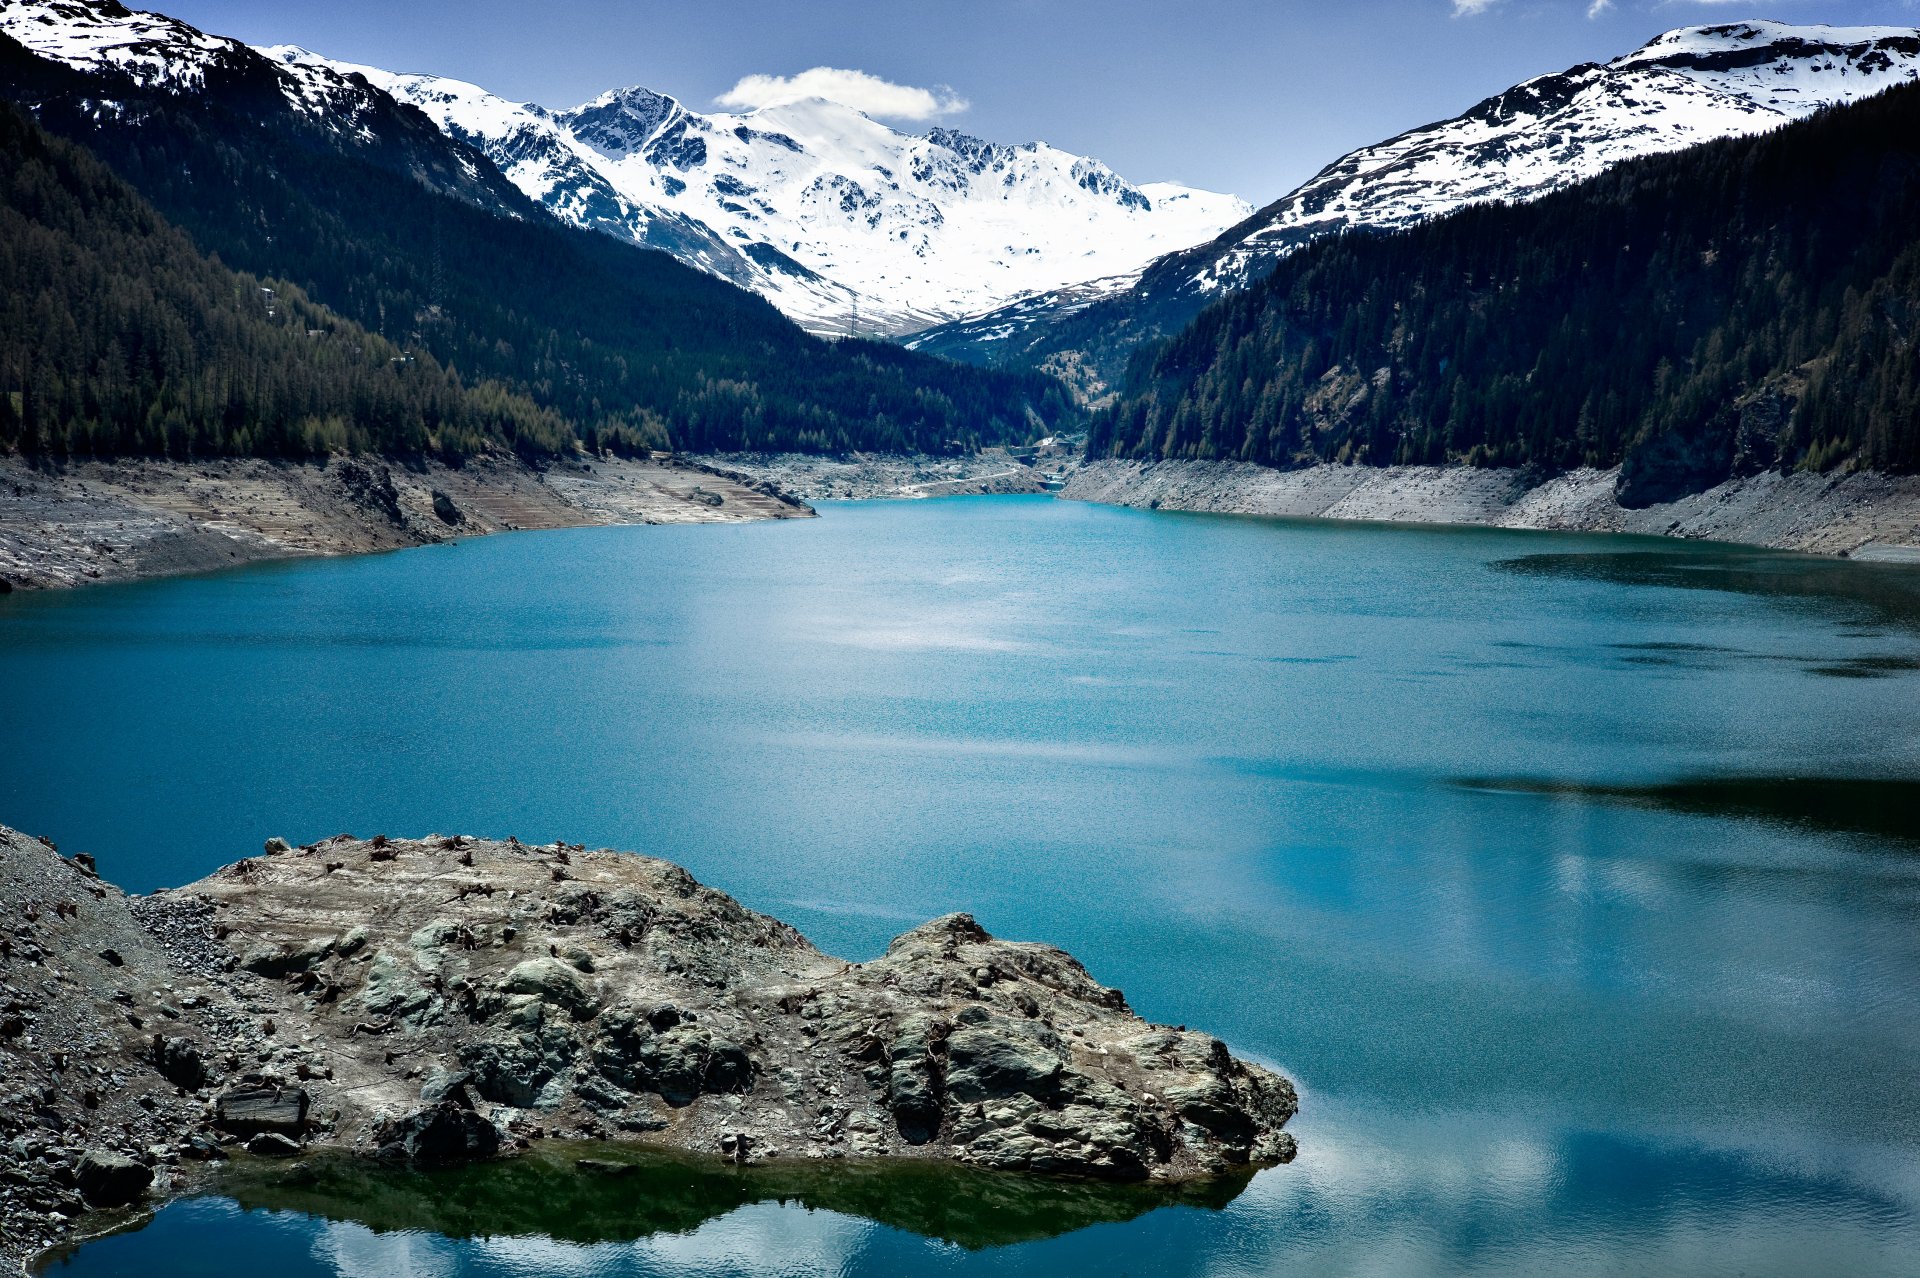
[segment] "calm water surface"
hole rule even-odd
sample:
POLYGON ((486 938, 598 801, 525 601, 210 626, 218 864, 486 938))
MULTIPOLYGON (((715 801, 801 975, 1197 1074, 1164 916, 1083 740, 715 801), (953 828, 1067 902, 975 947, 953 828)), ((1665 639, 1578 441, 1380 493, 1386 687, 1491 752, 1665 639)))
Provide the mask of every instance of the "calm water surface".
POLYGON ((610 1196, 556 1165, 366 1186, 322 1173, 165 1208, 148 1228, 84 1247, 53 1274, 1311 1274, 1896 1274, 1920 1262, 1920 570, 1643 540, 1182 517, 1015 497, 833 507, 810 523, 566 531, 0 602, 0 821, 96 854, 106 875, 136 889, 187 882, 279 835, 471 832, 657 852, 856 959, 928 916, 966 908, 997 933, 1064 944, 1149 1017, 1204 1027, 1302 1083, 1301 1159, 1215 1193, 1166 1201, 1072 1196, 1046 1186, 649 1164, 643 1193, 610 1196))

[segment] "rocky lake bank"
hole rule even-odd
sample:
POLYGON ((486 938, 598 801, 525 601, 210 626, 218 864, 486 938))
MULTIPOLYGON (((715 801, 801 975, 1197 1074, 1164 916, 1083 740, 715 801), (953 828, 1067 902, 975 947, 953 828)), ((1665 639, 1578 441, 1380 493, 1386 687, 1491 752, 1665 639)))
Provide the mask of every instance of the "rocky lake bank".
POLYGON ((176 462, 147 459, 86 459, 34 466, 14 456, 0 463, 0 589, 54 588, 210 570, 258 560, 359 553, 430 544, 501 531, 615 524, 714 523, 811 516, 811 507, 760 478, 696 459, 570 461, 536 468, 510 457, 475 458, 459 467, 368 458, 333 458, 313 463, 241 459, 176 462))
POLYGON ((822 954, 788 925, 749 910, 667 862, 609 850, 444 836, 413 840, 341 836, 297 848, 280 841, 187 887, 131 898, 44 841, 0 827, 0 1260, 10 1267, 203 1185, 216 1166, 344 1157, 392 1167, 489 1161, 574 1142, 678 1150, 719 1165, 826 1167, 900 1161, 1119 1184, 1198 1183, 1292 1157, 1293 1085, 1198 1031, 1148 1024, 1062 950, 993 938, 968 915, 949 915, 902 934, 875 960, 853 964, 822 954))
POLYGON ((1148 509, 1387 522, 1471 524, 1520 529, 1641 534, 1712 540, 1831 555, 1920 562, 1920 477, 1859 473, 1766 473, 1728 481, 1700 494, 1640 509, 1623 508, 1614 498, 1617 471, 1579 470, 1548 478, 1523 471, 1469 467, 1321 465, 1288 472, 1242 462, 1177 460, 1145 462, 1110 460, 1089 461, 1072 471, 1061 497, 1148 509))

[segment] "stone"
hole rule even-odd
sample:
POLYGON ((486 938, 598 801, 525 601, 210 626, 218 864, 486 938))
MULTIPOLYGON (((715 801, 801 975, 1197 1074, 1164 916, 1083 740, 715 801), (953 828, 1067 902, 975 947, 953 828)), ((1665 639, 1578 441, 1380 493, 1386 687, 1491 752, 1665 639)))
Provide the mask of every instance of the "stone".
POLYGON ((458 1099, 452 1097, 425 1106, 397 1120, 383 1124, 376 1135, 376 1153, 381 1159, 414 1163, 453 1163, 491 1158, 500 1151, 500 1134, 493 1124, 474 1110, 461 1089, 458 1099))
POLYGON ((150 1168, 123 1154, 100 1150, 89 1150, 83 1155, 74 1171, 75 1185, 90 1207, 111 1208, 129 1205, 144 1196, 154 1177, 150 1168))
POLYGON ((421 1165, 500 1156, 556 1136, 618 1140, 638 1137, 711 1157, 905 1157, 1085 1178, 1180 1182, 1290 1158, 1294 1091, 1283 1077, 1235 1059, 1217 1038, 1145 1022, 1068 955, 1050 946, 999 941, 969 915, 950 915, 898 936, 881 956, 855 965, 820 953, 790 926, 750 910, 667 862, 562 844, 388 840, 396 861, 372 861, 370 844, 344 836, 299 852, 269 853, 185 887, 134 899, 79 873, 40 843, 0 828, 0 906, 15 971, 45 951, 39 933, 56 917, 86 976, 106 973, 103 949, 123 956, 106 987, 0 991, 0 1037, 9 1036, 0 1093, 0 1116, 48 1113, 61 1124, 57 1141, 41 1131, 0 1131, 0 1187, 77 1165, 80 1148, 158 1147, 157 1163, 212 1160, 242 1141, 273 1157, 297 1153, 308 1138, 340 1151, 421 1165), (208 1100, 203 1074, 229 1077, 208 1100), (568 881, 549 877, 564 851, 568 881), (132 1036, 130 1014, 155 1025, 132 1036))
POLYGON ((303 1135, 306 1130, 310 1098, 305 1090, 298 1088, 252 1088, 226 1092, 215 1099, 215 1125, 237 1136, 248 1137, 261 1133, 275 1133, 293 1136, 303 1135))
POLYGON ((245 1145, 247 1152, 255 1157, 268 1158, 287 1158, 297 1156, 303 1148, 298 1141, 276 1132, 263 1132, 250 1138, 245 1145))
POLYGON ((515 966, 508 974, 503 986, 506 993, 528 995, 565 1010, 576 1017, 584 1017, 594 1009, 598 1000, 572 966, 556 958, 544 957, 527 960, 515 966))
POLYGON ((258 945, 250 948, 240 957, 239 966, 244 970, 270 978, 283 978, 294 973, 309 970, 327 957, 332 951, 335 938, 329 936, 310 938, 294 943, 258 945))
POLYGON ((1032 1032, 1029 1023, 996 1018, 982 1026, 958 1029, 947 1040, 947 1089, 957 1101, 977 1101, 1023 1093, 1035 1096, 1052 1090, 1065 1065, 1059 1050, 1044 1041, 1045 1034, 1032 1032))
POLYGON ((154 1065, 157 1071, 171 1083, 188 1091, 198 1090, 207 1083, 207 1070, 196 1045, 185 1037, 155 1035, 153 1047, 154 1065))

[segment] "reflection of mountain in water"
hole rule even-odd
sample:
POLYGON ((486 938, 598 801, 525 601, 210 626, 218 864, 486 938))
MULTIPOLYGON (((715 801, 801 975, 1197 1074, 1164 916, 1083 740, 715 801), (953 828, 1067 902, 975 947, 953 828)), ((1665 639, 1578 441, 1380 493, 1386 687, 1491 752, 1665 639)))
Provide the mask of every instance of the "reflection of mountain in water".
POLYGON ((363 1160, 318 1156, 290 1165, 252 1163, 227 1170, 219 1188, 248 1210, 292 1211, 335 1221, 353 1221, 376 1231, 425 1231, 451 1237, 541 1236, 577 1244, 628 1241, 659 1233, 685 1233, 743 1206, 774 1200, 851 1215, 973 1250, 1049 1238, 1101 1223, 1128 1221, 1164 1205, 1222 1209, 1242 1192, 1252 1174, 1183 1185, 1119 1184, 1050 1179, 924 1163, 793 1163, 740 1167, 676 1153, 583 1146, 544 1147, 515 1160, 427 1170, 371 1165, 363 1160))
POLYGON ((1920 844, 1920 780, 1901 778, 1872 778, 1763 776, 1695 777, 1656 783, 1589 783, 1534 779, 1463 779, 1457 784, 1472 790, 1565 796, 1690 814, 1741 818, 1805 829, 1859 834, 1920 844))
POLYGON ((1773 598, 1786 602, 1826 603, 1853 619, 1920 632, 1920 575, 1910 565, 1869 563, 1715 545, 1709 554, 1684 549, 1619 552, 1534 554, 1495 562, 1492 567, 1519 575, 1595 581, 1610 584, 1722 591, 1773 598))

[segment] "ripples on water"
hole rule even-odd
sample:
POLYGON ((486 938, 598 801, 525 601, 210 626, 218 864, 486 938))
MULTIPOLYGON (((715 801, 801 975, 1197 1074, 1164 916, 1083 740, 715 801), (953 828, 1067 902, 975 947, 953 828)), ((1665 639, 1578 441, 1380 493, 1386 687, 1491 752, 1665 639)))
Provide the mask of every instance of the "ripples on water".
MULTIPOLYGON (((137 888, 186 881, 281 835, 469 830, 658 852, 855 958, 921 919, 964 907, 1000 934, 1063 943, 1150 1017, 1205 1027, 1302 1081, 1301 1159, 1219 1199, 1077 1215, 1040 1195, 1020 1206, 959 1182, 940 1191, 957 1204, 1056 1219, 1066 1231, 1016 1242, 912 1215, 925 1187, 715 1181, 682 1171, 696 1216, 661 1220, 642 1205, 592 1239, 504 1211, 490 1228, 388 1219, 348 1194, 203 1200, 166 1208, 147 1229, 92 1245, 55 1273, 189 1273, 217 1253, 225 1272, 486 1274, 561 1273, 1901 1273, 1920 1252, 1920 1009, 1920 572, 1688 543, 1157 515, 1022 498, 836 507, 808 525, 584 530, 0 602, 0 731, 36 744, 0 776, 0 820, 98 854, 104 873, 137 888)), ((529 1194, 504 1169, 449 1196, 529 1194)))

